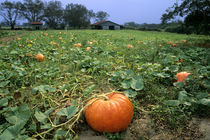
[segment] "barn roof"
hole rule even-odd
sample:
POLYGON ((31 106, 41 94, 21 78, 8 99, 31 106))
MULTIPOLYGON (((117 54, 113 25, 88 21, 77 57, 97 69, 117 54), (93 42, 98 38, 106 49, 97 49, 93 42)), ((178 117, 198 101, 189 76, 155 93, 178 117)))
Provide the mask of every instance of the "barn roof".
POLYGON ((34 25, 42 25, 44 23, 40 22, 32 22, 29 24, 34 25))
POLYGON ((101 22, 97 22, 93 24, 90 25, 94 26, 98 25, 108 22, 110 22, 119 26, 120 26, 120 25, 111 21, 99 21, 101 22))

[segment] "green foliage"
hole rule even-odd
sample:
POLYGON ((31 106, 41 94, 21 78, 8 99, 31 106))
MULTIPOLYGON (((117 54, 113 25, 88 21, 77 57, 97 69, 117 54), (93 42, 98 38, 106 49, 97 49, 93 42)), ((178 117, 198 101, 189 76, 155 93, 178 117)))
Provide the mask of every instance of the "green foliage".
POLYGON ((116 72, 111 74, 111 78, 109 78, 109 81, 114 83, 117 87, 117 84, 118 86, 119 84, 122 89, 120 90, 125 90, 125 94, 129 97, 135 97, 137 95, 137 91, 139 91, 143 89, 144 87, 144 85, 142 77, 139 75, 134 75, 133 71, 131 70, 125 70, 127 71, 122 71, 116 72))
POLYGON ((173 19, 177 16, 185 17, 185 18, 184 22, 188 29, 190 29, 194 32, 198 34, 209 34, 209 30, 208 32, 209 26, 210 17, 208 13, 209 13, 209 8, 210 2, 207 0, 198 0, 200 1, 192 0, 183 0, 183 1, 179 3, 177 2, 171 7, 169 7, 166 11, 166 13, 162 15, 161 19, 163 24, 165 24, 172 19, 173 19))

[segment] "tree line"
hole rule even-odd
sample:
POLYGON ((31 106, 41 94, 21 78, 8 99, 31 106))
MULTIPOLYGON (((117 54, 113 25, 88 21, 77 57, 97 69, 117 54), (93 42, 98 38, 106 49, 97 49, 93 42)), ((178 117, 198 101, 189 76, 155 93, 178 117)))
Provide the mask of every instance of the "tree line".
POLYGON ((45 22, 48 27, 51 28, 55 29, 59 27, 64 27, 67 25, 71 27, 76 28, 86 27, 90 25, 92 19, 96 22, 102 21, 107 19, 109 16, 108 12, 100 11, 96 12, 96 13, 92 10, 87 9, 84 5, 71 3, 66 5, 64 9, 60 1, 54 0, 48 2, 44 2, 41 0, 25 0, 21 1, 13 2, 6 0, 0 4, 0 15, 2 16, 8 26, 9 25, 13 30, 15 26, 18 19, 21 20, 26 20, 29 22, 27 23, 36 22, 45 22))
POLYGON ((193 34, 191 33, 198 34, 210 34, 210 0, 179 0, 171 7, 168 8, 163 15, 162 14, 161 21, 163 23, 157 24, 149 24, 143 23, 145 24, 140 24, 133 22, 128 22, 124 24, 125 27, 133 29, 144 30, 162 31, 178 33, 193 34), (176 17, 181 17, 185 20, 176 20, 176 17))

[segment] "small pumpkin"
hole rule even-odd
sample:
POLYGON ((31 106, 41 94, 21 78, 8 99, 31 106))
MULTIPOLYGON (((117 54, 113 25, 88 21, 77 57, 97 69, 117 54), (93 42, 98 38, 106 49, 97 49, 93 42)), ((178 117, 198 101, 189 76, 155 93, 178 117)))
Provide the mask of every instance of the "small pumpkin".
POLYGON ((85 117, 87 122, 95 131, 102 132, 110 132, 110 133, 114 132, 118 132, 123 130, 126 129, 131 122, 133 117, 133 106, 128 97, 120 93, 112 93, 108 95, 107 94, 107 99, 103 98, 96 99, 96 98, 93 99, 87 102, 88 105, 85 110, 85 117))
POLYGON ((86 49, 88 52, 91 48, 92 47, 87 47, 86 49))
POLYGON ((35 57, 37 61, 39 61, 40 62, 45 60, 45 57, 42 55, 44 54, 38 53, 35 57))
POLYGON ((187 76, 191 74, 192 73, 184 72, 180 72, 176 74, 177 80, 177 82, 181 82, 186 80, 187 76))

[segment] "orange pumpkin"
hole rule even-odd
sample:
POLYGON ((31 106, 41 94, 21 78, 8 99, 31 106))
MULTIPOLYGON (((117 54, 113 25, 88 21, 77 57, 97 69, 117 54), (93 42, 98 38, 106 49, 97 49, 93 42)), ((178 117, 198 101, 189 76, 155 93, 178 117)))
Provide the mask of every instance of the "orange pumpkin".
POLYGON ((91 48, 92 47, 87 47, 86 49, 88 52, 91 48))
POLYGON ((40 62, 45 60, 44 56, 40 53, 38 53, 35 57, 37 61, 39 61, 40 62))
POLYGON ((110 133, 114 132, 118 132, 123 130, 128 127, 128 126, 131 122, 133 117, 133 106, 129 99, 129 98, 122 94, 118 93, 112 93, 108 95, 107 94, 107 99, 101 99, 103 98, 97 99, 95 99, 95 98, 87 102, 89 103, 86 104, 91 104, 87 106, 85 110, 85 117, 88 124, 95 130, 99 132, 110 132, 110 133))
POLYGON ((177 82, 181 82, 186 80, 187 76, 191 74, 192 73, 184 72, 180 72, 176 74, 177 80, 177 82))

